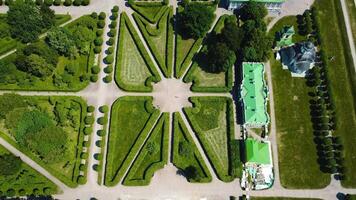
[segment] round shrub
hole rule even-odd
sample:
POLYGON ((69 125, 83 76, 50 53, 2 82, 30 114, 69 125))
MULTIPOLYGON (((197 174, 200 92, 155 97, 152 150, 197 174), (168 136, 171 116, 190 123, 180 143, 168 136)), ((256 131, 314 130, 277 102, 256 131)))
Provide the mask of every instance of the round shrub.
POLYGON ((97 135, 103 137, 101 136, 105 136, 105 131, 103 130, 98 130, 97 133, 97 135))
POLYGON ((114 48, 113 47, 109 47, 106 52, 108 54, 110 54, 114 53, 114 48))
POLYGON ((65 0, 63 4, 65 5, 63 6, 71 6, 72 4, 72 0, 65 0))
POLYGON ((87 141, 83 141, 82 144, 83 147, 85 147, 89 146, 89 142, 87 141))
POLYGON ((103 20, 99 20, 97 23, 97 27, 100 29, 104 28, 105 26, 105 21, 103 20))
POLYGON ((94 158, 99 161, 102 159, 102 154, 100 153, 96 153, 95 155, 94 153, 94 158))
POLYGON ((35 1, 36 5, 42 5, 43 4, 43 0, 37 0, 35 1))
POLYGON ((104 77, 103 80, 105 83, 109 83, 112 82, 112 76, 110 75, 108 75, 104 77))
POLYGON ((116 35, 116 30, 115 29, 111 29, 108 33, 108 36, 111 37, 115 37, 116 35))
POLYGON ((91 134, 93 131, 94 130, 90 127, 85 127, 84 130, 84 134, 87 135, 91 134))
POLYGON ((110 65, 108 66, 105 68, 104 67, 104 72, 108 74, 111 73, 112 73, 113 69, 114 68, 110 65))
POLYGON ((91 16, 93 19, 97 19, 98 18, 98 14, 95 12, 94 11, 91 15, 91 16))
POLYGON ((95 54, 99 54, 101 51, 101 46, 95 46, 94 51, 95 54))
POLYGON ((112 38, 108 38, 110 39, 106 42, 108 44, 106 45, 112 46, 114 43, 114 39, 112 38))
POLYGON ((19 196, 25 196, 26 194, 26 193, 25 189, 20 189, 18 192, 19 196))
POLYGON ((73 3, 74 6, 80 6, 82 4, 82 0, 74 0, 73 3))
POLYGON ((54 3, 52 3, 56 6, 62 5, 61 4, 61 2, 63 1, 59 0, 54 0, 54 3))
POLYGON ((104 58, 104 62, 107 64, 112 64, 114 61, 114 57, 111 55, 109 55, 104 58))
POLYGON ((96 164, 95 165, 94 163, 93 168, 95 171, 100 171, 101 169, 100 165, 96 164))
POLYGON ((99 119, 98 117, 97 123, 101 125, 106 125, 108 121, 109 120, 105 117, 100 117, 99 119))
POLYGON ((90 81, 93 82, 97 82, 98 80, 98 76, 97 75, 94 75, 90 76, 90 81))
POLYGON ((81 171, 85 171, 86 169, 86 165, 84 164, 80 164, 79 169, 81 171))
POLYGON ((97 140, 95 144, 96 144, 97 147, 101 147, 102 142, 100 141, 102 140, 97 140))
POLYGON ((82 184, 81 185, 86 183, 85 177, 81 175, 79 175, 78 178, 78 184, 82 184))
POLYGON ((118 6, 114 6, 112 10, 111 11, 115 13, 119 11, 119 7, 118 6))
POLYGON ((114 12, 116 13, 112 13, 112 15, 110 17, 111 20, 116 20, 118 17, 118 13, 114 12))
POLYGON ((46 195, 51 195, 53 193, 53 189, 49 187, 45 187, 44 189, 43 187, 43 193, 46 195))
POLYGON ((15 196, 15 192, 16 193, 14 189, 8 189, 6 193, 6 196, 12 197, 15 196))
POLYGON ((86 153, 81 153, 80 156, 81 159, 87 159, 88 158, 88 154, 86 153))
POLYGON ((96 31, 96 36, 98 37, 103 35, 103 31, 104 30, 100 29, 96 31))
POLYGON ((107 113, 109 111, 109 107, 106 105, 102 106, 99 108, 99 110, 102 114, 103 113, 107 113))
POLYGON ((90 0, 83 0, 81 5, 86 6, 90 4, 90 0))
POLYGON ((48 6, 54 5, 53 4, 53 0, 44 0, 44 4, 48 6))
POLYGON ((91 113, 95 111, 95 107, 93 106, 88 106, 87 108, 87 112, 91 113))
POLYGON ((92 67, 91 70, 92 74, 99 74, 100 70, 100 67, 96 65, 92 67))
MULTIPOLYGON (((113 29, 115 29, 117 25, 117 21, 115 20, 116 21, 112 21, 109 26, 109 28, 113 29)), ((114 30, 114 31, 115 31, 116 30, 114 30)))
POLYGON ((100 12, 99 17, 100 20, 104 20, 106 18, 106 14, 104 12, 100 12))
POLYGON ((34 188, 33 191, 33 195, 38 196, 39 196, 40 192, 38 188, 34 188))
POLYGON ((94 117, 92 116, 86 116, 84 120, 85 124, 89 125, 93 124, 94 120, 94 117))
POLYGON ((94 40, 94 44, 97 46, 101 46, 103 43, 103 39, 100 37, 98 37, 94 40))

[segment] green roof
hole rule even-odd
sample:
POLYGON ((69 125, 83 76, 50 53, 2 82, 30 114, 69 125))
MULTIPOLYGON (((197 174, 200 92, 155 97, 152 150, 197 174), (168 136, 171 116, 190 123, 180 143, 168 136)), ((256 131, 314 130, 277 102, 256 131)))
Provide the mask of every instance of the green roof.
MULTIPOLYGON (((286 1, 287 0, 254 0, 255 2, 266 3, 282 3, 286 1)), ((229 0, 229 2, 247 2, 251 0, 249 0, 229 0)))
POLYGON ((282 30, 278 32, 276 40, 277 42, 276 46, 279 47, 281 47, 290 46, 294 44, 292 38, 295 33, 294 28, 293 26, 284 26, 282 30))
POLYGON ((241 96, 243 101, 244 107, 244 120, 247 125, 264 125, 269 123, 269 119, 268 114, 266 109, 268 90, 265 83, 264 78, 264 67, 263 63, 248 63, 244 62, 242 68, 243 66, 243 79, 241 89, 241 96))
POLYGON ((262 164, 271 164, 270 151, 269 144, 267 143, 262 143, 253 139, 249 138, 245 141, 246 151, 246 156, 247 162, 251 163, 262 164))

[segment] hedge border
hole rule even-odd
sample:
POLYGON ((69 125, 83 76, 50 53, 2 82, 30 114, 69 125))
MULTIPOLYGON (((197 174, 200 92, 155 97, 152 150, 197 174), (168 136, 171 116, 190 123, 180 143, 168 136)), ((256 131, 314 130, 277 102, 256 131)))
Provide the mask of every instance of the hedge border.
POLYGON ((128 186, 142 186, 149 185, 151 179, 154 175, 154 173, 160 169, 164 168, 164 167, 168 162, 168 155, 169 133, 169 113, 163 113, 156 123, 144 144, 142 145, 141 149, 132 164, 125 177, 123 181, 123 185, 128 186), (162 137, 161 154, 161 161, 159 162, 151 163, 148 168, 145 169, 144 178, 145 179, 137 180, 138 179, 133 180, 129 180, 129 178, 131 170, 136 170, 141 166, 139 165, 135 168, 134 169, 134 165, 137 161, 141 161, 144 157, 139 160, 140 159, 138 159, 141 154, 146 152, 143 148, 151 138, 155 136, 154 134, 154 130, 162 124, 164 132, 162 137))
MULTIPOLYGON (((128 154, 126 155, 118 169, 116 170, 116 174, 113 174, 113 177, 107 177, 107 173, 108 169, 112 169, 112 166, 109 165, 111 161, 110 156, 110 146, 113 146, 112 141, 110 137, 113 133, 111 132, 113 131, 111 125, 109 128, 109 132, 107 144, 106 164, 105 171, 104 185, 109 186, 114 186, 119 183, 125 174, 129 167, 131 163, 128 161, 133 161, 137 152, 139 151, 146 138, 156 123, 160 115, 160 111, 156 109, 151 112, 146 109, 151 114, 143 129, 132 146, 131 146, 128 154)), ((137 101, 137 99, 142 99, 146 101, 152 102, 154 97, 144 96, 125 96, 116 100, 113 105, 111 111, 112 109, 110 120, 110 124, 112 124, 114 119, 113 115, 117 106, 119 101, 137 101)))
POLYGON ((231 98, 225 97, 219 97, 209 96, 207 97, 191 97, 188 99, 192 102, 193 106, 192 108, 184 108, 183 111, 186 116, 188 121, 192 128, 199 141, 202 146, 205 153, 218 178, 224 182, 229 182, 233 181, 235 177, 231 176, 231 164, 230 159, 231 161, 230 145, 230 141, 234 139, 234 113, 233 102, 231 98), (227 135, 228 142, 227 140, 228 154, 228 164, 229 162, 228 171, 228 175, 224 174, 221 174, 221 166, 216 161, 217 159, 215 155, 211 153, 212 150, 208 147, 203 144, 207 143, 204 138, 199 136, 205 132, 198 126, 194 126, 193 124, 198 124, 195 120, 188 116, 200 110, 201 106, 199 99, 202 99, 212 101, 221 102, 226 104, 226 109, 227 131, 228 137, 227 135))
POLYGON ((144 47, 142 42, 125 12, 122 12, 120 18, 120 26, 118 45, 116 56, 116 64, 115 81, 120 88, 126 91, 139 92, 149 92, 153 91, 152 82, 158 83, 161 79, 161 78, 158 72, 148 54, 148 53, 144 47), (123 36, 124 31, 126 25, 128 33, 130 34, 137 46, 147 66, 147 67, 151 74, 151 76, 147 78, 145 82, 145 86, 137 86, 129 85, 123 82, 120 77, 121 71, 121 63, 123 56, 123 36))
POLYGON ((145 19, 151 23, 154 24, 159 20, 161 15, 165 12, 167 7, 162 3, 161 2, 157 2, 157 5, 156 2, 146 3, 148 2, 135 2, 135 3, 130 5, 132 9, 145 19), (157 13, 153 19, 150 18, 146 16, 140 11, 139 7, 160 7, 161 5, 161 8, 157 13))

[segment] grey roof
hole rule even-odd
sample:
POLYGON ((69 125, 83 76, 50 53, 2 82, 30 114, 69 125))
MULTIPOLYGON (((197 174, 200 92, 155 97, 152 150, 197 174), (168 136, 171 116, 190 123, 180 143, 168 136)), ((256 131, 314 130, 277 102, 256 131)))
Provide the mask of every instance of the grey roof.
POLYGON ((298 43, 295 45, 290 47, 284 48, 280 50, 281 60, 283 64, 283 65, 288 66, 288 69, 292 72, 298 74, 302 74, 306 72, 306 71, 310 69, 312 63, 314 63, 316 55, 315 47, 313 43, 311 42, 300 42, 302 43, 298 43))

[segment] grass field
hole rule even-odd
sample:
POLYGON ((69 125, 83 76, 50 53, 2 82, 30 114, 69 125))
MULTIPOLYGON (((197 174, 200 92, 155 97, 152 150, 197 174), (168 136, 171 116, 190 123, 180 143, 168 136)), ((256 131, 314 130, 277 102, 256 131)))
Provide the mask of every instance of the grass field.
MULTIPOLYGON (((205 54, 204 54, 207 50, 207 45, 205 41, 201 50, 203 53, 199 54, 193 61, 191 68, 188 71, 186 75, 183 80, 187 83, 192 82, 191 90, 197 92, 227 92, 232 89, 233 75, 233 66, 226 73, 222 72, 217 74, 215 73, 211 73, 204 71, 204 67, 207 65, 206 60, 205 54)), ((213 30, 214 33, 220 33, 224 26, 225 19, 227 19, 230 15, 224 15, 220 17, 213 30)))
POLYGON ((353 0, 345 0, 347 6, 350 22, 352 30, 352 32, 354 40, 354 44, 356 47, 356 8, 355 1, 353 0))
POLYGON ((184 111, 194 131, 202 145, 219 179, 226 182, 233 180, 230 174, 229 145, 231 140, 234 136, 234 118, 229 114, 232 108, 232 100, 225 97, 192 97, 191 100, 194 106, 193 108, 185 108, 184 111))
POLYGON ((166 11, 160 12, 159 21, 155 24, 151 23, 139 14, 135 13, 134 12, 133 16, 143 36, 147 43, 149 48, 158 64, 163 74, 167 77, 171 77, 172 73, 172 65, 173 59, 172 55, 173 47, 173 26, 172 22, 173 16, 173 9, 170 7, 164 7, 166 11))
POLYGON ((152 103, 152 97, 124 97, 117 100, 112 107, 108 146, 107 159, 105 175, 105 185, 112 186, 118 183, 121 179, 135 155, 139 150, 150 130, 153 126, 159 115, 159 111, 153 108, 152 103))
POLYGON ((141 186, 150 184, 151 179, 156 171, 164 167, 164 166, 168 161, 169 125, 169 113, 164 113, 159 120, 150 134, 150 135, 145 143, 139 153, 128 172, 123 182, 124 185, 133 186, 141 186))
POLYGON ((338 0, 333 0, 331 1, 316 1, 314 5, 318 10, 318 16, 320 23, 320 28, 322 39, 322 48, 328 57, 334 57, 334 59, 328 61, 328 79, 330 83, 331 92, 336 109, 336 129, 334 133, 335 136, 339 136, 343 139, 344 147, 344 154, 346 171, 345 175, 346 179, 341 182, 344 187, 356 187, 356 167, 354 164, 356 161, 356 157, 354 156, 356 139, 355 135, 356 127, 356 110, 355 106, 356 98, 356 79, 354 67, 352 64, 352 58, 350 54, 344 21, 340 3, 338 0), (333 27, 333 31, 330 31, 330 27, 333 27))
POLYGON ((22 152, 46 169, 64 183, 70 187, 75 187, 78 185, 79 167, 81 160, 80 155, 83 148, 82 144, 84 139, 84 135, 83 131, 84 125, 83 121, 86 113, 86 103, 81 97, 61 96, 52 97, 42 96, 27 96, 22 98, 26 101, 31 102, 31 107, 46 113, 55 121, 57 116, 56 113, 62 116, 71 116, 71 119, 66 119, 62 125, 58 124, 67 134, 67 152, 64 159, 59 162, 50 163, 46 163, 34 152, 30 151, 25 147, 18 144, 12 136, 12 130, 8 130, 5 125, 3 120, 0 124, 0 136, 2 137, 22 152), (63 110, 56 109, 56 107, 63 107, 63 110))
POLYGON ((197 182, 202 183, 211 182, 212 178, 210 173, 194 141, 182 119, 181 115, 177 112, 178 113, 174 113, 174 117, 173 148, 173 158, 172 162, 176 167, 184 172, 190 169, 188 168, 194 167, 196 170, 196 176, 190 177, 186 175, 187 180, 190 182, 197 182))
MULTIPOLYGON (((48 195, 57 193, 58 189, 56 185, 31 167, 23 162, 22 163, 19 172, 13 175, 5 176, 0 176, 0 196, 7 195, 9 194, 9 190, 14 190, 15 196, 21 196, 34 194, 34 190, 38 190, 39 194, 44 194, 48 195)), ((12 154, 1 145, 0 146, 0 156, 7 154, 12 154)))
MULTIPOLYGON (((11 83, 0 83, 0 89, 5 90, 25 90, 48 91, 78 91, 85 88, 89 84, 89 80, 82 81, 80 77, 91 74, 90 69, 94 64, 95 56, 93 51, 94 45, 90 43, 90 49, 88 54, 80 54, 74 58, 72 58, 61 56, 59 57, 57 65, 53 75, 43 79, 30 75, 27 73, 19 70, 9 71, 10 77, 15 77, 11 83), (75 72, 71 75, 68 74, 65 69, 68 66, 74 66, 75 72)), ((87 15, 81 17, 65 26, 71 31, 77 30, 78 25, 92 21, 95 25, 96 21, 87 15)), ((14 62, 16 58, 16 53, 14 53, 2 59, 11 63, 15 63, 14 62)), ((92 34, 94 35, 96 28, 92 29, 92 34)), ((44 43, 44 40, 39 40, 38 43, 44 43)))
POLYGON ((130 91, 137 91, 146 92, 152 90, 151 81, 158 81, 158 74, 155 70, 154 66, 148 55, 148 54, 138 36, 127 16, 125 13, 122 13, 120 21, 120 29, 118 46, 118 51, 116 67, 116 74, 115 79, 120 88, 130 91))
MULTIPOLYGON (((25 45, 10 36, 9 26, 6 21, 7 15, 8 14, 0 14, 0 30, 1 28, 0 35, 0 55, 4 54, 7 52, 25 45)), ((68 15, 56 15, 55 18, 55 25, 59 26, 60 25, 70 20, 72 16, 68 15)), ((46 31, 45 29, 44 33, 46 31)))

